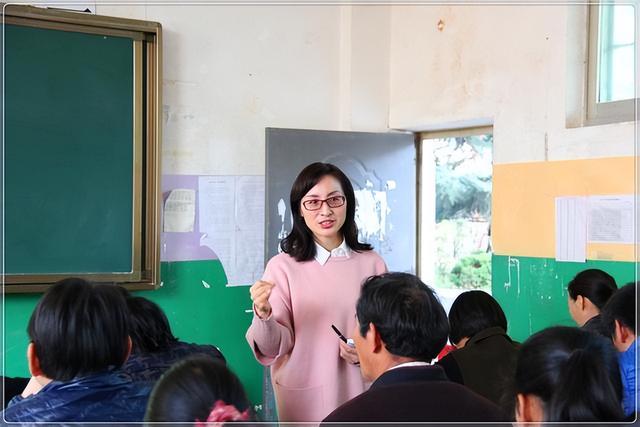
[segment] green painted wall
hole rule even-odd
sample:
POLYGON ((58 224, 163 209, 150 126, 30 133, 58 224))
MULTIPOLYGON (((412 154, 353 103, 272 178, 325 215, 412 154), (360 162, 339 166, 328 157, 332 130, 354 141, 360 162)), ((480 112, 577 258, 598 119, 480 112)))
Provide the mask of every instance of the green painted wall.
MULTIPOLYGON (((217 260, 162 263, 161 267, 162 287, 155 291, 143 291, 135 293, 148 298, 159 304, 165 311, 171 323, 174 334, 182 340, 189 342, 213 344, 220 348, 227 359, 228 363, 244 384, 250 399, 254 404, 262 404, 262 386, 263 368, 255 360, 244 337, 246 331, 251 321, 252 313, 244 312, 252 307, 247 287, 225 287, 226 279, 221 263, 217 260)), ((7 294, 5 298, 4 312, 5 332, 4 372, 6 376, 29 376, 25 355, 28 342, 26 331, 28 320, 41 294, 7 294)))
MULTIPOLYGON (((224 353, 231 367, 240 377, 253 403, 262 404, 262 386, 263 368, 255 361, 245 340, 244 335, 251 321, 252 314, 244 311, 251 308, 248 287, 225 287, 225 274, 219 261, 190 261, 182 262, 162 263, 161 276, 164 284, 159 290, 135 292, 158 303, 165 311, 171 322, 174 334, 184 341, 215 344, 224 353)), ((516 340, 523 341, 534 332, 555 324, 573 325, 568 312, 566 286, 576 273, 587 268, 600 268, 612 274, 620 285, 635 280, 635 263, 625 262, 589 261, 582 263, 559 262, 549 258, 514 257, 494 255, 492 259, 492 292, 503 308, 509 321, 509 333, 516 340)), ((25 354, 27 344, 26 325, 40 294, 9 294, 5 296, 4 314, 5 376, 28 376, 25 354)))
POLYGON ((550 258, 515 257, 492 255, 492 294, 499 301, 507 317, 509 324, 509 334, 518 341, 523 341, 533 333, 551 325, 575 325, 569 314, 567 306, 567 283, 580 271, 590 268, 599 268, 611 274, 620 286, 635 280, 636 264, 631 262, 597 261, 588 261, 584 263, 560 262, 550 258))

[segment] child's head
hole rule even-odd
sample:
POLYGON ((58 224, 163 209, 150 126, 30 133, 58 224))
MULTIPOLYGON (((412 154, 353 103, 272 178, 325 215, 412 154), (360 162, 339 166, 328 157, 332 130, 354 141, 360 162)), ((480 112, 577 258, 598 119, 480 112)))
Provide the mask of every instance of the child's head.
POLYGON ((127 305, 129 309, 131 336, 134 351, 147 353, 150 352, 162 351, 167 349, 178 340, 173 334, 168 320, 163 310, 154 302, 143 297, 131 295, 127 297, 127 305))
POLYGON ((492 296, 485 292, 477 290, 462 293, 456 298, 451 307, 448 317, 450 328, 449 338, 451 343, 461 348, 461 343, 465 338, 469 338, 486 329, 493 327, 500 327, 506 334, 507 328, 507 319, 502 309, 499 304, 492 296))
POLYGON ((570 315, 579 326, 583 326, 590 318, 598 314, 602 309, 608 300, 618 288, 615 279, 607 273, 599 269, 588 269, 580 272, 570 281, 567 288, 569 296, 568 303, 570 315))
POLYGON ((252 418, 250 405, 241 383, 234 373, 221 362, 209 357, 200 355, 187 358, 177 363, 166 372, 156 384, 151 394, 144 419, 148 422, 170 422, 245 421, 252 418))
POLYGON ((623 352, 628 349, 637 337, 637 319, 636 315, 637 287, 637 283, 629 283, 614 293, 602 310, 602 314, 603 322, 617 350, 623 352))
POLYGON ((586 421, 618 421, 622 419, 621 394, 621 381, 618 369, 617 355, 609 340, 592 332, 577 328, 563 327, 551 327, 535 334, 525 341, 519 350, 515 377, 516 407, 516 417, 517 421, 532 422, 546 421, 563 422, 586 421))
POLYGON ((33 375, 41 375, 54 380, 67 381, 79 376, 84 376, 105 370, 111 367, 120 367, 126 360, 129 354, 131 345, 128 333, 128 323, 126 301, 115 285, 93 284, 78 278, 69 278, 58 282, 47 290, 36 306, 28 324, 28 333, 31 342, 28 351, 30 368, 33 375))

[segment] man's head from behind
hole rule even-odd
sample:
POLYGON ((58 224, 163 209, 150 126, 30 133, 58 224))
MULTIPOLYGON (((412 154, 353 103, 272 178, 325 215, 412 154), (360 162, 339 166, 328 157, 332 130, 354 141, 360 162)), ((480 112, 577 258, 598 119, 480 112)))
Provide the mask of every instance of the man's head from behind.
POLYGON ((356 307, 358 324, 353 334, 361 365, 363 376, 369 380, 374 380, 389 368, 398 364, 411 361, 422 361, 429 362, 435 358, 446 342, 449 330, 447 318, 444 309, 432 290, 414 275, 403 273, 387 273, 382 275, 370 277, 363 285, 356 307))
POLYGON ((120 367, 129 355, 131 343, 128 334, 128 314, 125 298, 114 285, 91 284, 82 279, 70 278, 56 283, 43 296, 38 303, 29 321, 28 332, 31 342, 28 349, 29 367, 33 376, 43 376, 53 380, 66 381, 101 371, 111 366, 120 367))

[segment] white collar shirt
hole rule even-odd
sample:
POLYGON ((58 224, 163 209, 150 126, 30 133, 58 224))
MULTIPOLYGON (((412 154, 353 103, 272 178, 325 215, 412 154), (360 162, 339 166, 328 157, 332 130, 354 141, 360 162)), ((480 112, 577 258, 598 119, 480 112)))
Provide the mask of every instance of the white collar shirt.
POLYGON ((422 366, 428 366, 431 364, 423 361, 414 361, 412 362, 407 362, 396 365, 386 370, 388 371, 399 368, 409 367, 422 366))
POLYGON ((335 258, 340 257, 344 257, 349 258, 351 255, 351 250, 344 239, 343 239, 342 243, 337 247, 333 250, 329 251, 320 245, 316 241, 316 251, 315 260, 319 263, 324 266, 330 257, 334 257, 335 258))

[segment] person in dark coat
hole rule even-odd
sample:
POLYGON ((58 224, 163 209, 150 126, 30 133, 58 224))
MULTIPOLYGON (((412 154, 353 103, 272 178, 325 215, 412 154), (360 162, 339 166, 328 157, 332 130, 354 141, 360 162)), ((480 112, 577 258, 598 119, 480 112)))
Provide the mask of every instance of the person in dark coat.
POLYGON ((13 398, 2 414, 4 420, 14 422, 142 422, 151 389, 151 384, 133 382, 131 378, 120 369, 132 349, 128 326, 126 301, 115 285, 91 284, 82 279, 70 278, 56 283, 43 296, 36 306, 28 325, 29 344, 27 350, 28 363, 32 378, 22 394, 13 398))
POLYGON ((404 273, 388 273, 367 279, 362 287, 356 308, 357 324, 353 334, 362 374, 365 379, 373 382, 369 390, 340 406, 325 418, 322 422, 384 422, 388 423, 407 422, 491 422, 508 421, 501 409, 488 400, 465 387, 448 380, 442 367, 429 365, 446 342, 449 327, 444 309, 431 289, 413 275, 404 273))
POLYGON ((172 333, 168 319, 162 309, 155 303, 143 297, 130 295, 125 289, 121 290, 125 294, 129 311, 130 333, 133 345, 132 351, 130 356, 123 366, 123 370, 129 374, 135 381, 157 381, 164 372, 177 362, 191 355, 199 355, 208 356, 222 363, 226 363, 225 359, 221 352, 213 345, 201 345, 180 341, 172 333))
POLYGON ((580 272, 570 281, 567 288, 568 294, 568 307, 570 315, 577 325, 583 328, 600 334, 610 339, 609 332, 603 323, 600 313, 603 308, 611 296, 615 293, 618 288, 615 279, 610 275, 604 271, 599 269, 588 269, 580 272))
POLYGON ((437 363, 444 368, 448 377, 453 381, 466 386, 500 406, 511 414, 512 405, 509 388, 510 380, 514 374, 519 344, 511 339, 507 334, 507 322, 504 312, 496 300, 486 292, 476 290, 461 293, 452 304, 449 314, 449 339, 457 348, 437 363))

